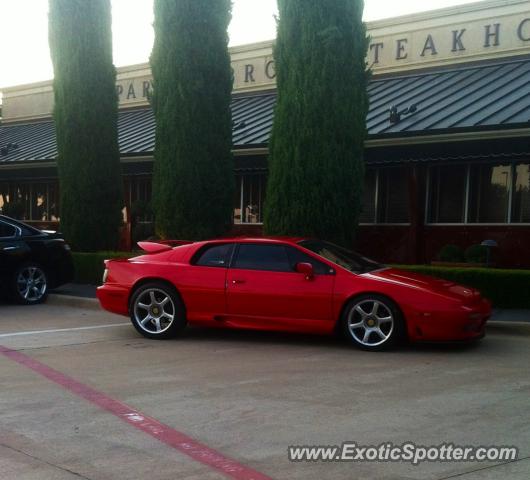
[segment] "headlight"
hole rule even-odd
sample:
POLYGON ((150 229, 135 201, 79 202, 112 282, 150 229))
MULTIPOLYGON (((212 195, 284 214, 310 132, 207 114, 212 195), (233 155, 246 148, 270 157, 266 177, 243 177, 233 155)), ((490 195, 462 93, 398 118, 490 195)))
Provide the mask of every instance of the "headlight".
POLYGON ((109 273, 107 268, 105 268, 103 275, 102 281, 104 282, 102 283, 106 283, 108 277, 108 273, 109 273))

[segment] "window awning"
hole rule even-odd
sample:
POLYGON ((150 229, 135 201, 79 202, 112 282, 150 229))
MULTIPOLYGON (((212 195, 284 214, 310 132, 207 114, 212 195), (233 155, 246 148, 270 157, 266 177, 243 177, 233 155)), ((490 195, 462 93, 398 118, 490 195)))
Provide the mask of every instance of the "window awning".
POLYGON ((515 161, 530 162, 530 141, 514 139, 506 142, 490 141, 445 144, 441 149, 439 145, 423 146, 409 146, 405 148, 389 148, 369 149, 365 155, 366 163, 370 165, 383 165, 413 163, 470 163, 487 161, 501 163, 515 161))
MULTIPOLYGON (((497 129, 530 128, 530 58, 525 57, 493 64, 462 65, 455 67, 372 78, 369 86, 370 110, 367 119, 369 139, 400 138, 421 135, 431 135, 497 129), (414 105, 414 113, 402 115, 399 121, 391 123, 389 110, 394 105, 399 113, 414 105)), ((243 96, 234 96, 232 103, 233 120, 234 124, 233 139, 235 150, 267 146, 272 126, 276 96, 274 92, 243 96)), ((0 164, 46 160, 53 160, 57 155, 53 121, 48 121, 0 126, 0 149, 11 144, 6 155, 0 154, 0 164)), ((122 157, 149 156, 153 154, 155 142, 155 124, 152 110, 143 109, 119 111, 119 144, 122 157)))

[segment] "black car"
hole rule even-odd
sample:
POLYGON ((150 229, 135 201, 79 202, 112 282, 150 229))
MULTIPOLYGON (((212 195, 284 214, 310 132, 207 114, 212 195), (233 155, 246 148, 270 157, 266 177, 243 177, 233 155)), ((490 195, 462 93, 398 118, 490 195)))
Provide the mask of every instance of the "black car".
POLYGON ((42 231, 13 219, 0 214, 0 290, 8 294, 11 299, 18 303, 25 304, 36 304, 45 301, 48 291, 72 280, 73 276, 73 263, 69 245, 65 241, 59 233, 42 231))

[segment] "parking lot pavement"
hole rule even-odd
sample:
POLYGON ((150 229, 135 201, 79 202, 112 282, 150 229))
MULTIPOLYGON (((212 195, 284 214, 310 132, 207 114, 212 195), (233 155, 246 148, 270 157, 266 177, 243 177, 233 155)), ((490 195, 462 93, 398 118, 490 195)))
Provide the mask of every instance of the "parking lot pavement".
POLYGON ((530 477, 530 379, 528 367, 530 356, 530 324, 492 323, 483 342, 469 346, 409 346, 389 353, 367 353, 352 349, 334 339, 252 332, 189 330, 180 340, 150 341, 139 336, 126 319, 92 308, 53 304, 31 307, 0 305, 0 480, 53 479, 216 479, 220 478, 329 479, 497 479, 526 479, 530 477), (339 445, 348 440, 363 445, 412 442, 426 446, 449 442, 460 445, 514 445, 519 447, 519 461, 499 466, 495 463, 423 463, 416 467, 406 463, 290 463, 287 458, 288 445, 339 445))

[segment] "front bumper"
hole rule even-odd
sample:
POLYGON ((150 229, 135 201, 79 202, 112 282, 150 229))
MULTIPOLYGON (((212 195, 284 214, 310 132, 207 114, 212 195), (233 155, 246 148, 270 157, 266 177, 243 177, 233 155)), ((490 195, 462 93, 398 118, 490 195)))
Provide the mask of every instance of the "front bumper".
POLYGON ((105 284, 97 288, 96 295, 99 300, 101 305, 104 309, 117 314, 128 316, 128 309, 129 289, 125 287, 117 285, 105 284))
POLYGON ((491 315, 491 303, 485 299, 481 299, 477 304, 462 306, 461 308, 453 310, 419 313, 418 312, 415 324, 409 334, 412 339, 418 341, 437 342, 470 341, 479 339, 485 336, 486 324, 491 315))

